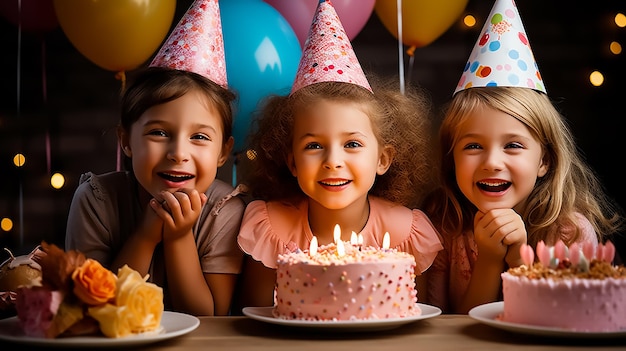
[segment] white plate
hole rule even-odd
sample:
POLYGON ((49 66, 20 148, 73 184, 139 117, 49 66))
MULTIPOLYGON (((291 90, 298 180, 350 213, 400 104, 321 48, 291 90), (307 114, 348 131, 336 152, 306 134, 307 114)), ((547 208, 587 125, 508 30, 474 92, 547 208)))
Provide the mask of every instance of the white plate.
POLYGON ((19 326, 17 317, 11 317, 6 319, 0 320, 0 340, 4 340, 24 344, 43 346, 64 347, 111 347, 147 344, 172 338, 189 333, 199 326, 199 319, 193 316, 176 312, 164 311, 162 317, 161 324, 162 330, 156 334, 149 333, 118 338, 110 338, 103 336, 81 336, 58 338, 53 339, 24 336, 19 326))
POLYGON ((501 301, 486 304, 475 307, 469 311, 469 316, 478 321, 496 328, 520 333, 536 335, 563 337, 596 338, 626 337, 626 330, 611 332, 584 332, 552 327, 538 326, 507 322, 496 319, 497 316, 503 312, 504 303, 501 301))
POLYGON ((442 311, 438 308, 433 306, 417 303, 422 312, 420 315, 401 318, 366 320, 322 321, 291 320, 274 317, 272 312, 275 307, 246 307, 242 310, 245 315, 256 320, 273 324, 296 327, 319 328, 340 331, 363 331, 386 330, 398 327, 415 321, 434 317, 440 315, 442 311))

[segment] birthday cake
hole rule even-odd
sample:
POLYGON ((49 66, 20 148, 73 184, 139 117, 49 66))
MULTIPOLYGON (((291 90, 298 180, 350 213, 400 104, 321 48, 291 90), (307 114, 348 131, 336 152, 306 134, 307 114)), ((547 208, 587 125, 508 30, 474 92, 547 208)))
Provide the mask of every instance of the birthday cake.
POLYGON ((542 241, 537 246, 537 263, 532 248, 525 246, 520 249, 525 265, 510 269, 502 274, 503 286, 503 312, 499 317, 501 321, 564 329, 581 332, 612 332, 626 330, 626 269, 622 266, 612 265, 615 249, 612 243, 601 244, 596 247, 588 243, 581 246, 577 244, 568 247, 560 240, 554 247, 546 247, 542 241))
POLYGON ((347 242, 338 242, 312 249, 279 255, 277 262, 277 272, 275 304, 273 313, 276 318, 300 320, 321 321, 360 320, 399 318, 420 315, 421 311, 417 303, 417 294, 415 286, 415 260, 412 255, 392 249, 385 249, 355 246, 347 242))
POLYGON ((29 337, 52 338, 81 335, 103 335, 107 337, 116 338, 143 333, 154 333, 159 332, 162 314, 164 309, 162 288, 146 281, 148 277, 141 277, 139 273, 126 266, 119 269, 117 275, 102 266, 95 260, 87 258, 81 253, 73 250, 66 252, 53 245, 44 242, 41 246, 44 254, 36 259, 41 268, 41 285, 21 286, 17 289, 15 305, 19 325, 24 335, 29 337))

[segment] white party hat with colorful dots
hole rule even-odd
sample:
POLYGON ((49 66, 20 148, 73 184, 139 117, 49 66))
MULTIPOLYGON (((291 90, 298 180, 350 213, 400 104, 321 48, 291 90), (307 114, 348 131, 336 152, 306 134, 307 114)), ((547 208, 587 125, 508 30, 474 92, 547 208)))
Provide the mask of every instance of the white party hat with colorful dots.
POLYGON ((166 67, 194 72, 204 76, 223 87, 227 89, 227 78, 223 37, 219 4, 218 0, 195 0, 173 30, 149 66, 166 67))
POLYGON ((496 0, 487 20, 466 64, 462 75, 457 85, 453 95, 462 90, 473 87, 505 86, 531 88, 546 94, 546 89, 532 52, 527 35, 514 0, 496 0))
POLYGON ((320 0, 314 15, 299 65, 291 91, 292 93, 306 86, 321 82, 344 82, 358 85, 372 91, 341 22, 330 0, 320 0))

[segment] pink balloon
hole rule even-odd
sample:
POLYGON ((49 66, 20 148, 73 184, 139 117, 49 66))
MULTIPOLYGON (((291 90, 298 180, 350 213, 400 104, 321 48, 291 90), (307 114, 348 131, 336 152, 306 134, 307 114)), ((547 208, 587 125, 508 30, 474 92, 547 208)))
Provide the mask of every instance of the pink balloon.
MULTIPOLYGON (((313 18, 316 9, 319 2, 318 0, 263 0, 272 6, 288 21, 296 35, 300 43, 301 47, 304 47, 313 18)), ((350 40, 353 40, 363 28, 369 19, 374 9, 375 0, 333 0, 332 3, 350 40)))

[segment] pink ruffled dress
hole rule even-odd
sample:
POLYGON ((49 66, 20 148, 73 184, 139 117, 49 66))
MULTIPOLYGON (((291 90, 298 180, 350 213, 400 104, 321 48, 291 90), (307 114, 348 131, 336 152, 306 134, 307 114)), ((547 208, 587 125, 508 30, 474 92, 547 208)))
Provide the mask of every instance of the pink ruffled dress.
MULTIPOLYGON (((254 200, 247 205, 238 237, 238 244, 242 250, 256 260, 262 262, 266 267, 277 269, 276 261, 279 254, 289 252, 297 247, 303 250, 308 249, 313 236, 308 221, 308 203, 305 199, 296 206, 276 201, 268 202, 260 200, 254 200)), ((364 228, 360 233, 363 237, 363 244, 367 246, 381 247, 385 232, 390 232, 390 247, 415 255, 416 263, 416 273, 421 273, 430 267, 438 252, 443 248, 440 237, 430 220, 421 210, 407 208, 380 198, 369 196, 370 208, 370 216, 364 228)))

